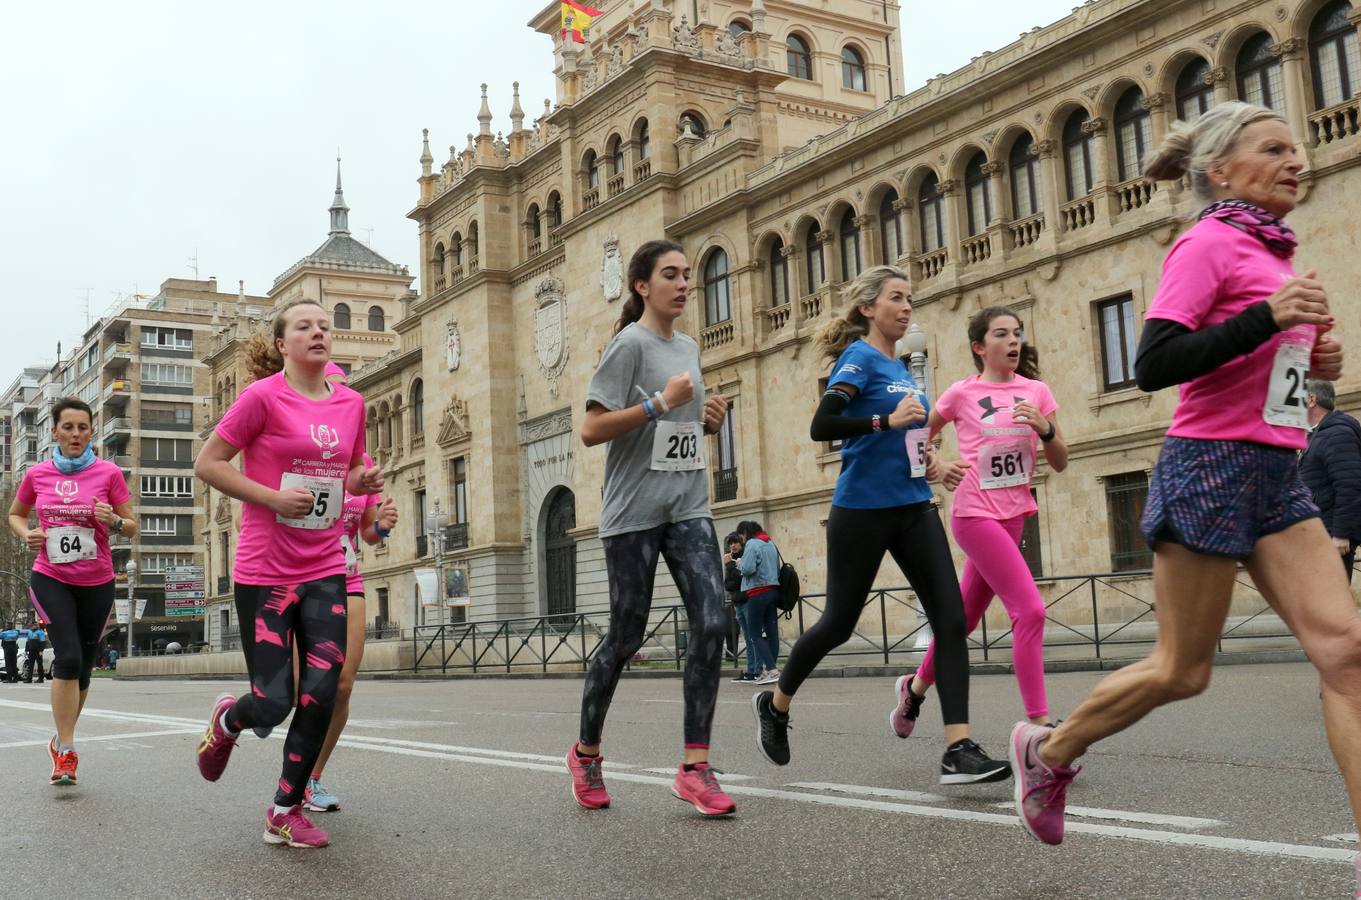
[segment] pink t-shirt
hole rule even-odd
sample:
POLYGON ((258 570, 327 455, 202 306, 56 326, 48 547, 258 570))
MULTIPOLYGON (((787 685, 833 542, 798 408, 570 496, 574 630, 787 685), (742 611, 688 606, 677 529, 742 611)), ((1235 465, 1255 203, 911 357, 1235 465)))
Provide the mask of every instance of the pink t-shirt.
POLYGON ((274 490, 298 486, 313 491, 314 506, 305 517, 282 521, 266 506, 243 502, 241 534, 233 572, 234 581, 249 585, 294 585, 344 573, 346 566, 341 542, 344 484, 354 458, 364 453, 364 401, 358 393, 340 384, 327 399, 318 401, 305 398, 289 387, 282 372, 253 383, 241 392, 216 428, 217 435, 242 451, 244 475, 274 490))
POLYGON ((82 586, 103 584, 114 579, 108 528, 94 517, 94 502, 100 501, 116 506, 130 501, 130 493, 121 469, 111 461, 100 459, 83 470, 70 476, 62 474, 51 459, 27 469, 17 493, 17 499, 36 511, 40 528, 48 534, 47 541, 37 554, 33 570, 68 584, 82 586))
POLYGON ((1047 384, 1018 375, 1006 382, 985 382, 978 374, 961 380, 946 390, 937 401, 935 409, 945 420, 954 423, 961 456, 970 466, 954 494, 952 516, 1003 520, 1036 514, 1037 507, 1029 489, 1040 442, 1035 431, 1027 425, 1012 422, 1012 407, 1019 401, 1029 401, 1047 418, 1059 408, 1047 384))
MULTIPOLYGON (((358 566, 358 551, 361 538, 359 534, 364 516, 368 508, 381 506, 382 500, 381 494, 355 495, 346 492, 342 518, 343 524, 342 548, 345 552, 346 564, 346 594, 363 594, 364 590, 363 578, 358 566)), ((365 467, 373 467, 373 462, 366 452, 363 459, 365 467)))
MULTIPOLYGON (((1313 325, 1301 325, 1274 336, 1251 353, 1232 360, 1217 369, 1180 386, 1180 399, 1168 435, 1198 439, 1244 441, 1300 450, 1306 446, 1304 377, 1317 332, 1313 325)), ((1267 299, 1295 274, 1290 261, 1277 256, 1252 235, 1215 218, 1198 222, 1175 242, 1164 263, 1162 279, 1145 318, 1169 320, 1195 330, 1220 324, 1257 302, 1267 299)))

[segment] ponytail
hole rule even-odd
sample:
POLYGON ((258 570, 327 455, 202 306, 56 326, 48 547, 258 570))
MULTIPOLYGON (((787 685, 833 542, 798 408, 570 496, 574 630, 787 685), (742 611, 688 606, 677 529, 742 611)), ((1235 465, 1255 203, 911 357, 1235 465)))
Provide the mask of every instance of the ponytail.
POLYGON ((872 305, 883 290, 886 282, 893 279, 910 280, 906 272, 896 266, 880 265, 867 269, 846 285, 842 293, 842 301, 847 307, 846 313, 830 322, 819 331, 814 343, 826 358, 835 361, 846 348, 869 333, 869 323, 859 308, 863 305, 872 305))
POLYGON ((250 381, 258 381, 283 371, 284 361, 276 342, 283 337, 286 314, 292 309, 300 306, 309 305, 324 309, 318 301, 304 298, 291 301, 283 306, 274 317, 268 332, 257 332, 248 339, 244 349, 250 381))

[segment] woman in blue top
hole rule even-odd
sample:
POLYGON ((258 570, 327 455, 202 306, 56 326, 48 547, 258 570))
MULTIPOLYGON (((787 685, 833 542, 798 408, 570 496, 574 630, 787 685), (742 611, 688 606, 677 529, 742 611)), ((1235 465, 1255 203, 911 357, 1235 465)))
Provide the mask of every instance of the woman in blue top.
POLYGON ((919 598, 936 636, 939 695, 947 749, 942 760, 940 784, 959 784, 1005 780, 1011 773, 1007 762, 990 759, 968 736, 968 659, 962 598, 947 539, 926 480, 928 465, 934 465, 926 430, 928 409, 925 396, 895 352, 896 342, 906 333, 911 317, 909 276, 897 267, 879 266, 866 270, 845 288, 846 314, 823 329, 816 342, 827 358, 835 360, 826 391, 812 423, 811 436, 814 441, 842 440, 842 464, 826 529, 828 552, 826 607, 821 617, 793 646, 776 688, 753 697, 761 753, 776 766, 789 763, 788 712, 794 693, 825 655, 852 637, 886 551, 892 555, 919 598))

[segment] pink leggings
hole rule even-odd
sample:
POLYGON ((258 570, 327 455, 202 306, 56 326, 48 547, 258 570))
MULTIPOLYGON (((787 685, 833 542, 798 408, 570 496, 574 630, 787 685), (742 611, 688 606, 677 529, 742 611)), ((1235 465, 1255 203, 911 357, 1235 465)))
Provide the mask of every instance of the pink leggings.
MULTIPOLYGON (((1048 706, 1044 680, 1043 639, 1046 610, 1041 596, 1020 550, 1020 540, 1024 525, 1024 515, 1003 521, 973 517, 952 517, 951 526, 957 544, 967 555, 961 586, 967 633, 973 632, 996 594, 1000 597, 1011 619, 1013 632, 1013 665, 1028 717, 1048 716, 1048 706)), ((917 673, 928 686, 934 683, 934 639, 917 673)))

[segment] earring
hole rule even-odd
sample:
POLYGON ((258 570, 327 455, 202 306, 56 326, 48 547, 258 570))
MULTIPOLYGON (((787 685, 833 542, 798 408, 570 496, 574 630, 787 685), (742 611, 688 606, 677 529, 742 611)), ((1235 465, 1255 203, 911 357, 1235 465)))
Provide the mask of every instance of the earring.
POLYGON ((1224 181, 1220 183, 1222 188, 1227 188, 1230 186, 1228 181, 1224 181))

